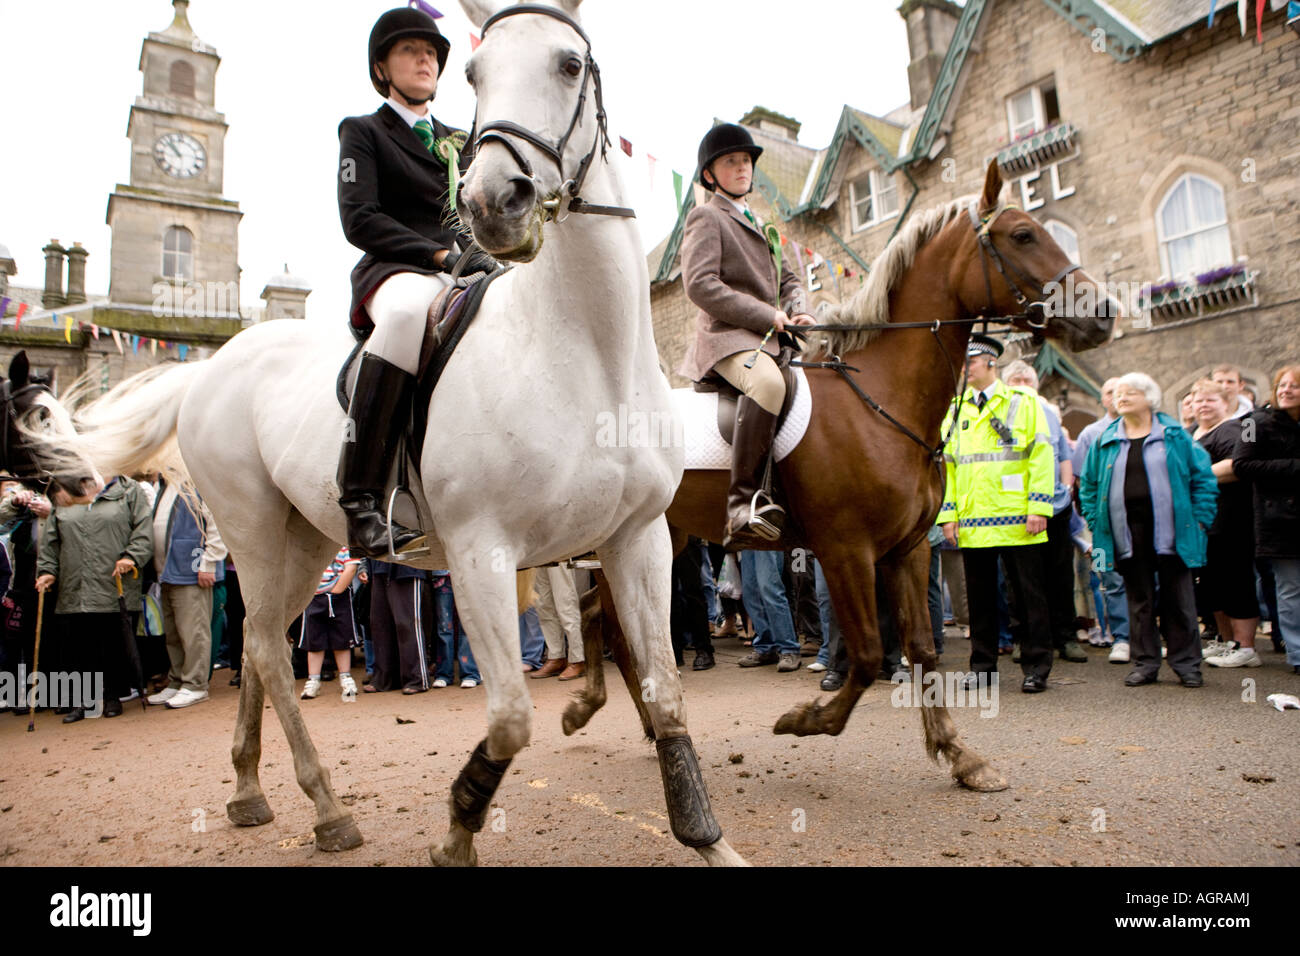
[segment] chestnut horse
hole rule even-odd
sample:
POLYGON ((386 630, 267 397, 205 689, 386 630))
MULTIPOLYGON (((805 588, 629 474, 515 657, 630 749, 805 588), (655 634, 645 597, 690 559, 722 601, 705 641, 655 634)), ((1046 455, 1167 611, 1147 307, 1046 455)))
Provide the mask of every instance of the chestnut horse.
MULTIPOLYGON (((1003 184, 995 161, 990 163, 979 199, 949 202, 918 217, 876 258, 868 281, 845 305, 831 309, 824 326, 806 360, 814 414, 803 439, 776 467, 790 516, 784 537, 770 549, 808 546, 821 561, 851 666, 844 687, 826 704, 812 700, 782 715, 773 729, 777 734, 840 734, 861 694, 875 679, 884 657, 876 607, 876 575, 881 575, 905 652, 922 677, 935 668, 936 658, 927 604, 930 552, 926 537, 942 501, 941 425, 957 391, 972 327, 979 317, 1002 317, 1015 327, 1035 329, 1077 351, 1108 341, 1119 306, 1083 271, 1072 278, 1086 314, 1073 307, 1047 316, 1044 301, 1076 267, 1032 216, 998 201, 1003 184), (846 370, 815 367, 817 361, 842 356, 846 370), (879 404, 872 409, 855 390, 854 384, 879 404)), ((729 471, 688 469, 667 512, 676 552, 690 535, 722 541, 729 471)), ((1008 785, 999 773, 961 740, 945 706, 926 699, 921 711, 928 755, 944 754, 957 781, 977 791, 1001 790, 1008 785)), ((590 667, 587 686, 571 702, 563 720, 566 734, 583 725, 605 700, 600 667, 590 667)), ((619 642, 618 622, 609 612, 603 629, 586 622, 591 646, 604 634, 640 709, 639 680, 619 642)))

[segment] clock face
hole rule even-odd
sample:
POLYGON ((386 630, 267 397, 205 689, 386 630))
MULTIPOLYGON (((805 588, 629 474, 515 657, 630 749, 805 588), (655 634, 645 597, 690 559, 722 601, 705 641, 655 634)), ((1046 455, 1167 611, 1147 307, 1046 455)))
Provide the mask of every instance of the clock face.
POLYGON ((161 168, 170 176, 182 179, 194 178, 202 172, 206 164, 206 154, 203 146, 196 138, 181 132, 171 132, 163 135, 156 142, 154 148, 154 157, 161 168))

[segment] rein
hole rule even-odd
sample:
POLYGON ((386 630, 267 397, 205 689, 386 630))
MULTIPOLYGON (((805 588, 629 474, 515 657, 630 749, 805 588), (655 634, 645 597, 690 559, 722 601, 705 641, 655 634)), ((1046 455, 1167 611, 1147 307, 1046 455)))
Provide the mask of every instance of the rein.
MULTIPOLYGON (((1035 330, 1045 329, 1049 320, 1045 312, 1047 288, 1081 267, 1078 263, 1069 265, 1040 287, 1041 298, 1031 302, 1007 273, 1005 264, 1031 288, 1036 282, 1009 260, 1004 260, 993 244, 989 229, 1003 211, 1018 206, 1001 203, 985 216, 978 216, 975 202, 971 202, 968 212, 977 237, 986 290, 987 312, 994 312, 988 260, 991 259, 1023 312, 989 319, 982 316, 952 319, 937 319, 930 322, 892 322, 863 325, 825 324, 791 327, 786 330, 802 337, 809 332, 852 332, 909 329, 929 329, 933 335, 936 345, 948 361, 955 388, 954 396, 958 401, 965 392, 969 364, 963 363, 962 373, 958 377, 956 365, 939 338, 940 326, 990 324, 1012 328, 1021 320, 1035 330)), ((956 414, 937 446, 932 446, 888 412, 865 392, 848 373, 861 371, 832 354, 828 362, 791 361, 791 365, 807 368, 821 368, 836 371, 864 403, 924 450, 937 467, 942 464, 944 450, 951 440, 958 418, 956 414)))
POLYGON ((509 137, 522 139, 543 152, 556 165, 563 183, 558 194, 542 203, 548 221, 561 222, 571 213, 636 218, 632 208, 588 203, 579 194, 598 148, 603 163, 611 142, 608 135, 599 68, 592 55, 590 40, 577 22, 558 8, 537 4, 521 4, 500 10, 483 23, 480 36, 485 39, 490 26, 504 18, 520 14, 544 15, 563 22, 577 33, 586 45, 580 93, 573 116, 563 136, 555 143, 521 125, 508 120, 495 120, 478 127, 476 117, 474 126, 478 136, 471 132, 476 152, 486 142, 497 142, 505 147, 525 176, 536 182, 536 177, 531 164, 509 137), (580 163, 573 178, 565 178, 563 155, 570 138, 580 124, 586 101, 589 81, 593 88, 596 110, 596 126, 591 147, 580 163), (564 192, 569 196, 566 210, 561 214, 564 192))

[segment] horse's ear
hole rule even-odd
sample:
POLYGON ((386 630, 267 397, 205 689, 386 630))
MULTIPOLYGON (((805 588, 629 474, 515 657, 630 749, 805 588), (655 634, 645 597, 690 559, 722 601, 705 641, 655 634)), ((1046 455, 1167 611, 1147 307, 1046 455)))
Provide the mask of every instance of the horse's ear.
POLYGON ((30 372, 30 365, 25 351, 19 351, 12 359, 9 369, 9 377, 14 388, 20 387, 27 384, 30 372))
POLYGON ((981 215, 991 211, 997 206, 1003 183, 996 158, 990 160, 980 202, 979 211, 981 215))
POLYGON ((578 9, 583 0, 560 0, 561 7, 572 17, 576 18, 578 9))
POLYGON ((461 6, 467 17, 477 30, 481 30, 483 23, 492 15, 507 5, 506 0, 460 0, 461 6))

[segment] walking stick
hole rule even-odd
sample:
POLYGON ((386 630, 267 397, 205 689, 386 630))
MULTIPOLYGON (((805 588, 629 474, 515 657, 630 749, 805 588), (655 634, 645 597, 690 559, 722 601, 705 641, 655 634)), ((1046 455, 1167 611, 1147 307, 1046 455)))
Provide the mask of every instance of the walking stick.
MULTIPOLYGON (((33 683, 39 680, 39 657, 42 628, 45 591, 38 591, 38 604, 35 634, 35 639, 33 663, 33 683)), ((34 686, 28 697, 28 702, 30 714, 27 732, 33 732, 36 709, 35 691, 34 686)))

